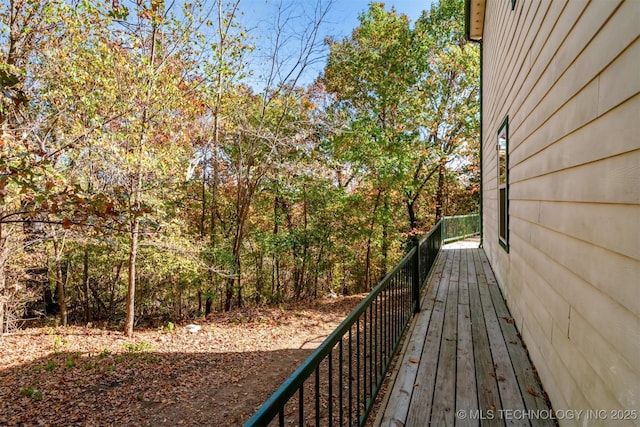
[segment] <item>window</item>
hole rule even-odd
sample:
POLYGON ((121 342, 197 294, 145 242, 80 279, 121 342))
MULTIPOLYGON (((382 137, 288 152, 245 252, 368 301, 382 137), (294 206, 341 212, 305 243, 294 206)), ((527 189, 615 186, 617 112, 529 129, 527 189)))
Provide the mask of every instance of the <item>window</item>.
POLYGON ((497 150, 498 172, 498 184, 499 236, 499 242, 508 253, 508 212, 509 208, 508 189, 508 116, 499 128, 498 135, 497 150))

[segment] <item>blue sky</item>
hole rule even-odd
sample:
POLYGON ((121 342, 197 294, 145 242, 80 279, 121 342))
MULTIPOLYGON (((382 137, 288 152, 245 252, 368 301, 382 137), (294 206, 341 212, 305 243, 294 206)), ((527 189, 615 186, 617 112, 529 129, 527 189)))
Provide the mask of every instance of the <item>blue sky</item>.
MULTIPOLYGON (((340 38, 350 35, 352 30, 358 25, 358 15, 367 9, 371 0, 336 0, 330 12, 328 19, 328 24, 324 27, 328 35, 332 35, 340 38)), ((245 12, 245 18, 249 22, 254 22, 260 19, 267 19, 272 16, 276 6, 281 0, 240 0, 240 9, 245 12)), ((413 23, 416 20, 424 9, 428 9, 435 0, 388 0, 383 2, 387 10, 394 6, 397 12, 406 14, 413 23)), ((315 0, 286 0, 285 3, 289 2, 308 7, 316 4, 315 0)))
MULTIPOLYGON (((265 56, 260 57, 260 51, 268 53, 273 32, 274 18, 277 13, 278 6, 282 4, 294 11, 293 16, 301 16, 305 14, 311 14, 318 0, 240 0, 240 10, 245 13, 241 20, 244 26, 248 29, 258 50, 251 61, 254 69, 254 87, 261 86, 259 73, 260 63, 265 61, 265 56)), ((338 39, 350 36, 353 30, 359 24, 358 15, 367 10, 371 0, 335 0, 327 16, 326 21, 320 32, 321 40, 329 36, 338 39)), ((436 0, 388 0, 383 2, 387 11, 394 7, 397 12, 406 14, 412 23, 419 17, 423 10, 429 9, 436 0)), ((324 62, 321 51, 316 62, 306 74, 301 83, 306 84, 314 80, 324 67, 324 62)), ((309 21, 301 17, 298 21, 293 19, 288 29, 293 34, 299 34, 305 28, 294 28, 301 23, 309 21)), ((324 5, 329 0, 321 0, 324 5)), ((295 49, 295 43, 292 43, 292 49, 295 49)), ((323 49, 325 56, 327 49, 323 49)))

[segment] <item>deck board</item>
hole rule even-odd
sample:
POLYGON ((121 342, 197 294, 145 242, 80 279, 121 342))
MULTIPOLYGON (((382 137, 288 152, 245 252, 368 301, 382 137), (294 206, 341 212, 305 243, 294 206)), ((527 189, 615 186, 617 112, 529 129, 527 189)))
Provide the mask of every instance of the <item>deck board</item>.
POLYGON ((452 253, 444 253, 442 259, 444 263, 444 268, 441 276, 433 286, 438 286, 427 334, 423 340, 423 349, 419 362, 419 366, 408 414, 405 419, 406 421, 399 425, 405 425, 411 423, 419 424, 430 417, 435 386, 435 376, 429 373, 436 372, 439 356, 448 288, 445 284, 449 281, 453 259, 452 253), (412 404, 414 400, 419 400, 421 405, 412 404))
MULTIPOLYGON (((469 258, 466 251, 462 251, 460 263, 460 279, 458 293, 458 335, 457 360, 455 408, 469 408, 469 410, 478 410, 478 403, 475 373, 475 362, 473 356, 473 343, 469 302, 469 285, 468 266, 469 258)), ((459 426, 479 426, 478 420, 467 419, 458 421, 459 426)))
POLYGON ((387 397, 381 406, 374 425, 383 426, 530 426, 532 421, 537 425, 556 425, 552 420, 532 420, 527 417, 504 416, 506 410, 519 411, 549 409, 543 397, 544 393, 504 300, 483 250, 465 243, 444 246, 428 282, 422 302, 422 310, 414 319, 409 331, 410 335, 398 363, 387 397), (468 416, 463 419, 455 415, 460 409, 468 416))

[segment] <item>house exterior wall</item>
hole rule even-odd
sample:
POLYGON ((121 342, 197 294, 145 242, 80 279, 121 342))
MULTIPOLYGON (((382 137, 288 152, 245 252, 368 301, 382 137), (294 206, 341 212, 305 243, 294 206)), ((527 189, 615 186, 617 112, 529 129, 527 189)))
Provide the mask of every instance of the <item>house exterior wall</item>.
MULTIPOLYGON (((505 297, 555 410, 640 410, 640 24, 640 0, 517 0, 513 11, 511 0, 487 0, 482 40, 483 58, 483 244, 505 297), (508 188, 509 210, 508 252, 498 242, 497 131, 508 116, 508 188)), ((608 420, 591 419, 585 425, 611 425, 611 413, 607 412, 608 420)), ((577 420, 560 420, 560 425, 583 425, 584 418, 577 420)), ((614 425, 639 425, 640 412, 635 420, 627 420, 614 425)))

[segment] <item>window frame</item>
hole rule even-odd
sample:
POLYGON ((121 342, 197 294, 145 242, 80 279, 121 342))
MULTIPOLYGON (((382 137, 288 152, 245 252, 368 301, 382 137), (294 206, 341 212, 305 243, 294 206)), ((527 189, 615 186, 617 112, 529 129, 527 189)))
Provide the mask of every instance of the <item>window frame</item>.
POLYGON ((504 248, 506 252, 509 252, 509 132, 508 115, 501 124, 497 133, 496 153, 497 165, 497 184, 498 226, 498 238, 500 245, 504 248), (501 155, 501 148, 505 154, 501 155), (503 144, 504 148, 501 147, 503 144))

